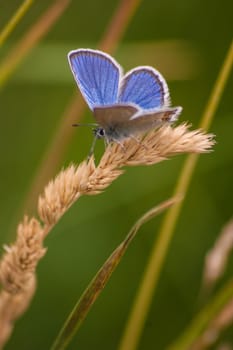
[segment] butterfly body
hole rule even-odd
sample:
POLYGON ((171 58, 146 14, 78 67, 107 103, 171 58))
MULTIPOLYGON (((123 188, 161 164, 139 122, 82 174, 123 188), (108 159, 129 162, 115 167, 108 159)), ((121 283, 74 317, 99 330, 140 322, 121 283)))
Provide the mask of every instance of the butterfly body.
POLYGON ((97 122, 104 130, 104 136, 108 142, 115 141, 120 141, 130 136, 130 131, 127 124, 131 116, 135 114, 137 110, 135 107, 128 105, 117 105, 119 106, 94 107, 94 115, 97 122))
POLYGON ((169 107, 170 103, 168 88, 166 82, 160 73, 152 67, 142 66, 133 69, 123 76, 122 69, 118 63, 109 55, 97 50, 85 49, 80 49, 69 52, 68 58, 72 72, 79 88, 90 109, 92 110, 95 118, 99 126, 95 129, 95 133, 98 138, 105 137, 108 143, 114 141, 119 142, 125 138, 134 137, 153 128, 158 127, 167 122, 170 123, 176 120, 182 109, 181 107, 169 107))

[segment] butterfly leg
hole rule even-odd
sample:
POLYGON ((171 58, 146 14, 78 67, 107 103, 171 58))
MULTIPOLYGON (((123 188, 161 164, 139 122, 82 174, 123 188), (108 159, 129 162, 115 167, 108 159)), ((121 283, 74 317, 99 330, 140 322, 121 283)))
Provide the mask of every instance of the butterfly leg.
POLYGON ((98 138, 98 137, 99 136, 95 135, 90 149, 87 159, 87 163, 89 161, 92 156, 94 152, 95 145, 98 138))
POLYGON ((110 139, 106 137, 104 139, 105 144, 105 148, 109 145, 113 143, 116 143, 120 145, 123 151, 126 151, 126 149, 123 143, 117 139, 110 139))
POLYGON ((120 146, 122 150, 122 151, 126 152, 126 148, 122 142, 118 140, 114 140, 114 142, 115 142, 120 145, 120 146))
POLYGON ((107 148, 110 143, 111 142, 107 139, 109 138, 104 137, 104 141, 105 149, 107 148))
POLYGON ((131 140, 132 139, 139 145, 147 150, 148 148, 144 145, 142 141, 134 136, 135 135, 130 135, 131 140))

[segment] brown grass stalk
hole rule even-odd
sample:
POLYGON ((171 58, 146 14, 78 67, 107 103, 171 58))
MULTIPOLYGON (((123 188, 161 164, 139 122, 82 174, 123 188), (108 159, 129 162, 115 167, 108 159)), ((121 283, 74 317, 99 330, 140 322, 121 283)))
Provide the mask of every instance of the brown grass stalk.
POLYGON ((12 49, 1 63, 0 68, 0 87, 2 87, 5 82, 27 55, 38 43, 48 32, 64 12, 71 0, 56 0, 45 12, 31 28, 26 33, 23 37, 12 49))
POLYGON ((85 290, 70 313, 55 340, 50 350, 57 350, 66 349, 69 345, 91 308, 94 304, 105 287, 113 273, 122 259, 130 245, 135 238, 142 225, 158 215, 182 199, 182 196, 175 198, 171 198, 152 208, 137 220, 125 238, 117 247, 105 261, 85 290))
POLYGON ((24 16, 32 4, 34 0, 24 0, 23 2, 15 12, 12 17, 7 23, 6 25, 0 33, 0 48, 15 28, 19 22, 24 16))
POLYGON ((222 309, 218 314, 210 323, 208 327, 204 332, 196 341, 193 345, 190 350, 202 350, 207 349, 214 345, 218 340, 221 334, 224 330, 232 325, 233 321, 233 299, 231 299, 222 309))
POLYGON ((205 260, 205 264, 203 274, 203 288, 206 292, 211 290, 215 285, 217 280, 222 276, 225 271, 229 258, 233 248, 233 219, 231 219, 223 228, 218 237, 213 247, 209 251, 206 256, 205 260))
POLYGON ((187 125, 183 124, 174 128, 169 125, 165 125, 160 128, 149 133, 139 143, 132 139, 124 140, 124 148, 120 145, 115 143, 108 146, 97 167, 92 156, 88 162, 84 161, 78 166, 72 164, 66 169, 61 171, 55 179, 49 182, 38 201, 38 213, 41 223, 36 219, 25 217, 18 227, 16 243, 5 247, 5 253, 0 264, 0 279, 2 286, 0 297, 0 349, 12 333, 14 322, 27 308, 34 293, 36 282, 35 270, 38 263, 46 251, 43 247, 43 240, 61 217, 81 195, 94 195, 101 192, 123 173, 122 167, 127 166, 154 164, 180 153, 201 153, 209 151, 214 143, 212 135, 203 133, 199 130, 189 131, 187 125))

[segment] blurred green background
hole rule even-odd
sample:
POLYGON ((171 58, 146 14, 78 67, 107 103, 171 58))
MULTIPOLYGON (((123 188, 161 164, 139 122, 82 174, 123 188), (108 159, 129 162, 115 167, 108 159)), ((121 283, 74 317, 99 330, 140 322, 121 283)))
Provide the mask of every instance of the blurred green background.
MULTIPOLYGON (((81 198, 64 216, 45 241, 48 251, 38 266, 38 287, 30 308, 17 323, 6 349, 48 349, 75 302, 103 262, 122 239, 139 216, 151 207, 171 196, 185 157, 179 156, 155 166, 130 168, 101 195, 81 198)), ((67 63, 67 54, 70 50, 82 47, 96 48, 118 4, 116 0, 82 1, 77 0, 71 2, 68 8, 50 31, 17 69, 0 91, 1 128, 0 147, 0 200, 1 246, 14 240, 16 225, 22 214, 25 199, 43 158, 48 151, 67 105, 76 89, 74 80, 67 63)), ((139 349, 163 349, 178 336, 201 307, 199 294, 205 255, 214 242, 223 226, 232 216, 233 172, 233 145, 232 141, 233 123, 232 92, 233 81, 231 74, 210 131, 216 134, 217 143, 212 153, 201 156, 184 205, 145 327, 139 349)), ((232 23, 233 3, 229 0, 200 1, 194 0, 166 1, 143 0, 139 6, 115 52, 114 56, 127 71, 137 65, 151 65, 160 70, 168 82, 173 105, 181 105, 184 109, 179 121, 188 121, 197 127, 218 73, 232 38, 232 23)), ((107 286, 89 314, 69 349, 117 349, 129 311, 162 219, 160 216, 143 227, 107 286)), ((86 157, 92 140, 91 131, 87 128, 76 128, 66 147, 57 168, 53 170, 53 177, 63 167, 72 162, 78 163, 86 157)), ((0 59, 4 59, 8 52, 50 4, 52 0, 35 2, 0 51, 0 59)), ((0 0, 0 28, 3 28, 21 2, 0 0)), ((226 331, 221 338, 233 344, 233 331, 226 331)), ((222 282, 233 273, 233 268, 231 259, 222 282)), ((103 152, 103 144, 100 140, 96 148, 97 160, 103 152)), ((83 121, 93 120, 90 112, 86 109, 83 121)), ((66 126, 68 130, 76 119, 67 117, 66 126)), ((27 208, 27 212, 35 214, 35 209, 27 208)))

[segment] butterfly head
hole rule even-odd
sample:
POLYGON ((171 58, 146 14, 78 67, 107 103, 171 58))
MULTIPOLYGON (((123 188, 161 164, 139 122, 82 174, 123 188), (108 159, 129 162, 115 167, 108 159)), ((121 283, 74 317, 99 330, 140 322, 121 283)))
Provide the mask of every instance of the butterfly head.
POLYGON ((106 137, 104 128, 100 127, 97 127, 93 129, 92 130, 95 138, 100 139, 104 138, 106 137))

